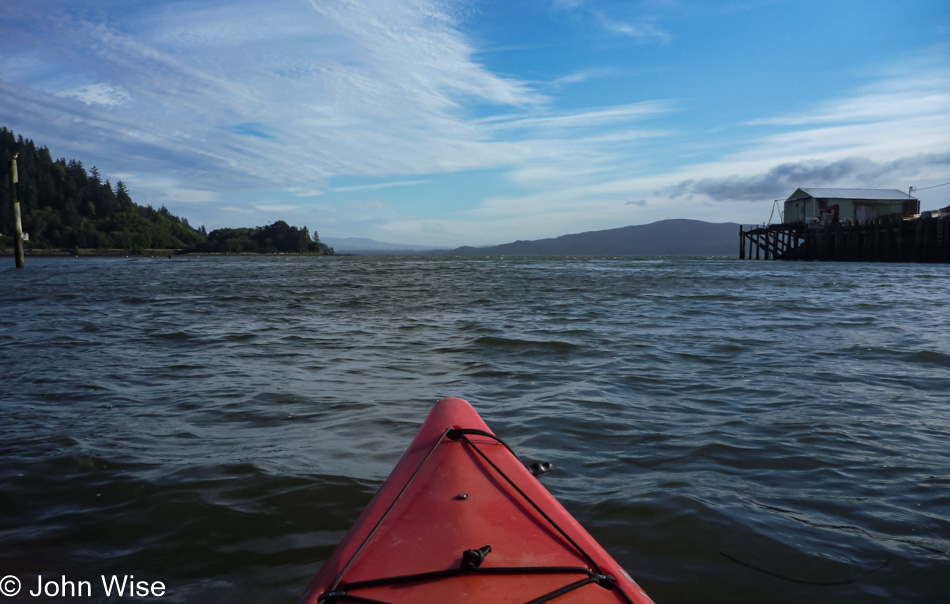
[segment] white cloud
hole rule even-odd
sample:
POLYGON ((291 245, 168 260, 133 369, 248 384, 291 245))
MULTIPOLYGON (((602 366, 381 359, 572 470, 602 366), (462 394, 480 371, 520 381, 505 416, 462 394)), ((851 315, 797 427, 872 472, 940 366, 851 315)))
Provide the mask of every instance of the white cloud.
POLYGON ((202 205, 210 204, 219 201, 220 197, 219 192, 202 189, 198 189, 185 186, 178 180, 170 176, 145 173, 126 173, 121 172, 113 174, 116 181, 121 180, 126 184, 136 201, 143 205, 147 204, 155 206, 202 205))
POLYGON ((165 196, 169 203, 182 204, 206 204, 218 201, 220 196, 217 192, 203 190, 182 188, 183 187, 170 188, 166 191, 165 196))
POLYGON ((557 89, 561 89, 570 86, 598 79, 602 79, 611 77, 621 75, 618 69, 601 67, 589 68, 574 72, 558 77, 547 83, 547 85, 557 89))
POLYGON ((631 23, 614 19, 607 17, 602 14, 597 14, 597 17, 602 26, 609 32, 629 37, 645 43, 654 41, 666 44, 672 42, 672 35, 650 23, 631 23))
POLYGON ((814 104, 805 111, 751 120, 746 125, 802 126, 828 124, 861 123, 904 120, 922 116, 947 115, 950 111, 950 68, 940 57, 946 55, 946 49, 937 48, 897 60, 893 64, 881 66, 878 76, 871 82, 852 91, 850 95, 831 98, 814 104))
POLYGON ((211 0, 171 5, 148 5, 141 11, 113 11, 109 21, 92 21, 97 12, 79 10, 75 4, 38 0, 36 4, 9 9, 35 26, 18 52, 48 68, 34 72, 6 72, 20 79, 5 89, 20 127, 40 134, 52 119, 68 125, 65 152, 76 152, 76 140, 98 140, 102 154, 131 172, 144 168, 172 170, 183 163, 190 165, 189 177, 210 188, 226 190, 255 183, 314 191, 335 175, 385 177, 389 175, 435 173, 502 165, 513 158, 510 150, 493 142, 483 126, 468 119, 463 108, 468 102, 525 108, 547 101, 526 83, 494 74, 475 59, 475 49, 456 26, 447 4, 425 0, 362 0, 346 3, 312 0, 305 3, 227 3, 211 0), (59 104, 52 105, 42 90, 59 91, 59 104), (119 84, 65 84, 74 78, 119 84))
POLYGON ((55 95, 66 98, 73 98, 87 105, 101 105, 111 107, 121 105, 129 101, 130 97, 129 93, 120 86, 114 86, 103 83, 97 84, 89 84, 61 91, 55 95))
MULTIPOLYGON (((880 78, 862 88, 776 115, 747 116, 702 132, 690 131, 694 99, 656 99, 629 63, 599 64, 594 52, 551 68, 565 77, 524 69, 530 80, 502 74, 498 65, 521 67, 529 62, 480 52, 478 31, 469 36, 454 13, 469 10, 463 0, 315 0, 262 3, 249 0, 196 0, 185 3, 128 3, 123 0, 100 0, 95 7, 55 0, 0 2, 0 53, 11 60, 0 63, 0 123, 22 130, 60 155, 80 158, 108 174, 124 173, 137 201, 154 205, 188 203, 211 225, 215 209, 261 217, 258 212, 295 211, 320 223, 449 238, 496 239, 548 236, 612 221, 619 225, 649 218, 740 210, 725 200, 705 211, 700 206, 733 186, 746 187, 745 196, 786 174, 812 175, 850 166, 896 166, 901 158, 940 156, 950 148, 950 78, 946 66, 946 50, 917 52, 920 58, 878 67, 880 78), (397 187, 418 186, 432 199, 444 173, 481 170, 497 179, 490 193, 463 193, 472 210, 459 210, 449 192, 441 208, 414 201, 412 210, 385 199, 409 197, 397 187), (603 96, 588 86, 566 87, 610 76, 622 83, 603 96), (379 198, 352 205, 342 203, 361 191, 379 198), (694 201, 670 189, 688 180, 694 201), (590 98, 610 98, 603 107, 582 106, 590 98)), ((553 0, 554 9, 581 9, 577 14, 555 14, 561 23, 591 27, 612 45, 636 46, 602 31, 645 43, 669 43, 673 37, 649 16, 664 14, 655 3, 637 4, 644 16, 607 17, 575 0, 553 0)), ((888 172, 902 184, 912 169, 888 172)), ((800 98, 826 98, 824 90, 803 92, 800 98)), ((920 178, 942 168, 929 162, 920 178)))
POLYGON ((673 111, 677 105, 671 101, 659 100, 570 112, 554 112, 544 113, 534 112, 529 116, 500 116, 487 119, 483 122, 496 129, 509 131, 526 130, 537 136, 547 136, 552 133, 585 128, 595 128, 642 120, 673 111))
POLYGON ((847 122, 865 122, 886 119, 896 119, 919 115, 929 115, 950 110, 950 91, 922 91, 918 90, 883 94, 873 93, 855 98, 843 99, 827 103, 810 112, 748 121, 746 125, 788 125, 793 126, 847 122))
POLYGON ((275 212, 279 213, 296 211, 300 209, 300 206, 291 204, 273 203, 255 203, 251 206, 259 211, 268 212, 275 212))
POLYGON ((325 195, 325 191, 314 189, 295 187, 291 187, 286 190, 297 197, 317 197, 325 195))
MULTIPOLYGON (((436 174, 478 169, 505 169, 511 181, 530 188, 592 181, 621 162, 621 147, 640 139, 666 136, 663 131, 634 130, 634 125, 672 112, 678 107, 671 101, 650 101, 571 111, 554 111, 531 84, 492 73, 476 59, 477 50, 457 26, 448 3, 425 0, 358 0, 346 3, 312 0, 297 4, 226 3, 212 0, 173 5, 155 5, 124 20, 118 16, 103 23, 84 20, 85 12, 70 13, 69 6, 40 0, 35 10, 48 12, 47 29, 38 32, 35 47, 46 49, 51 64, 82 49, 76 77, 123 84, 85 90, 87 104, 75 94, 54 106, 67 153, 80 140, 96 140, 122 170, 135 174, 162 172, 179 175, 159 184, 145 176, 127 179, 142 204, 211 203, 238 189, 260 188, 285 191, 299 198, 324 194, 334 176, 386 178, 395 175, 424 175, 428 177, 335 188, 334 193, 428 184, 436 174), (472 119, 467 105, 495 106, 498 118, 472 119)), ((407 219, 393 208, 349 208, 351 216, 326 214, 320 218, 376 225, 407 219)), ((48 118, 51 107, 37 87, 18 92, 10 105, 36 107, 35 122, 48 118)), ((287 209, 301 205, 293 201, 258 202, 258 210, 287 209)), ((603 76, 595 67, 564 81, 603 76)))
POLYGON ((413 180, 409 181, 399 181, 352 186, 337 187, 333 189, 336 192, 350 192, 366 190, 375 190, 387 188, 409 186, 419 185, 428 183, 428 180, 413 180))
MULTIPOLYGON (((701 163, 686 163, 659 171, 625 176, 615 168, 628 155, 606 153, 588 137, 559 140, 534 156, 536 161, 525 161, 511 172, 518 182, 532 187, 529 193, 501 195, 487 199, 463 216, 472 231, 490 234, 491 241, 477 241, 472 243, 498 243, 519 238, 538 238, 582 230, 640 223, 671 217, 692 217, 715 221, 750 222, 767 217, 770 202, 804 186, 878 187, 903 189, 945 182, 950 168, 950 108, 945 100, 950 90, 950 77, 945 81, 924 75, 909 81, 904 74, 886 67, 883 76, 871 84, 814 106, 808 112, 747 122, 738 132, 743 137, 729 141, 732 152, 719 154, 715 160, 701 163), (559 143, 580 142, 583 160, 572 162, 559 143)), ((533 119, 530 124, 540 126, 535 135, 552 125, 546 118, 533 119)), ((669 132, 661 136, 689 135, 669 132)))

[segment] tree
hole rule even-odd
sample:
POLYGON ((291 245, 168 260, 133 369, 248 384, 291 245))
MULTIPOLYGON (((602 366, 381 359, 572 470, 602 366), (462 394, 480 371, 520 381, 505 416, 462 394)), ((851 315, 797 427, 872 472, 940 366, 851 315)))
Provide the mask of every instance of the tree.
MULTIPOLYGON (((281 220, 263 227, 212 230, 209 234, 204 226, 194 230, 187 219, 177 217, 163 204, 158 211, 149 205, 141 206, 134 202, 125 183, 119 179, 114 186, 94 166, 87 172, 80 160, 61 158, 53 160, 48 148, 35 146, 34 142, 0 126, 0 157, 9 158, 18 153, 22 224, 25 231, 30 233, 29 247, 75 248, 87 247, 131 249, 167 248, 209 251, 251 253, 273 252, 332 253, 331 249, 321 244, 315 231, 312 241, 307 227, 296 228, 281 220)), ((7 201, 11 195, 9 178, 0 178, 0 232, 12 230, 12 205, 7 201)))

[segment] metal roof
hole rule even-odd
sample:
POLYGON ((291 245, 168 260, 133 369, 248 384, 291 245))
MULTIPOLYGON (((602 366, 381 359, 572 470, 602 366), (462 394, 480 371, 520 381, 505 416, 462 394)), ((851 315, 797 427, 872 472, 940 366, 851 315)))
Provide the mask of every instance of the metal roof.
POLYGON ((790 200, 811 197, 819 199, 842 199, 865 200, 902 200, 915 199, 904 192, 896 189, 863 189, 841 188, 799 188, 787 199, 790 200))

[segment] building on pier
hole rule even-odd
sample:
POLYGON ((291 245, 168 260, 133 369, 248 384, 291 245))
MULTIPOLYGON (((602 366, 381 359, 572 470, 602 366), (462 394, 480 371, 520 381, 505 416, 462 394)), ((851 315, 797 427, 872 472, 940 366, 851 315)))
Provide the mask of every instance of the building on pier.
POLYGON ((801 222, 818 221, 828 224, 835 222, 842 222, 854 224, 869 224, 878 219, 894 216, 906 217, 920 213, 920 201, 906 193, 896 189, 803 188, 799 188, 784 201, 784 224, 791 224, 801 222))
POLYGON ((785 202, 781 223, 740 228, 740 258, 795 260, 930 262, 950 262, 950 206, 941 210, 920 212, 918 200, 909 194, 895 189, 858 189, 798 188, 785 202))

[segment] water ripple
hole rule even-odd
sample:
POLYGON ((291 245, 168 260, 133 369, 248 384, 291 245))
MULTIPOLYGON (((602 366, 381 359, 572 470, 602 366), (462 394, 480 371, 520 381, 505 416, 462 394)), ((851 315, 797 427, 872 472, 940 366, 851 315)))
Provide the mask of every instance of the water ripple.
POLYGON ((950 286, 946 266, 797 264, 716 259, 330 257, 328 258, 30 259, 25 271, 0 271, 0 366, 0 451, 1 567, 14 574, 135 573, 166 581, 171 603, 209 600, 293 601, 384 479, 435 399, 457 394, 472 400, 489 424, 526 457, 555 462, 544 482, 659 602, 738 602, 941 601, 950 547, 950 327, 944 317, 950 286), (819 582, 854 576, 887 560, 886 568, 830 589, 796 585, 736 563, 722 553, 780 574, 819 582))

